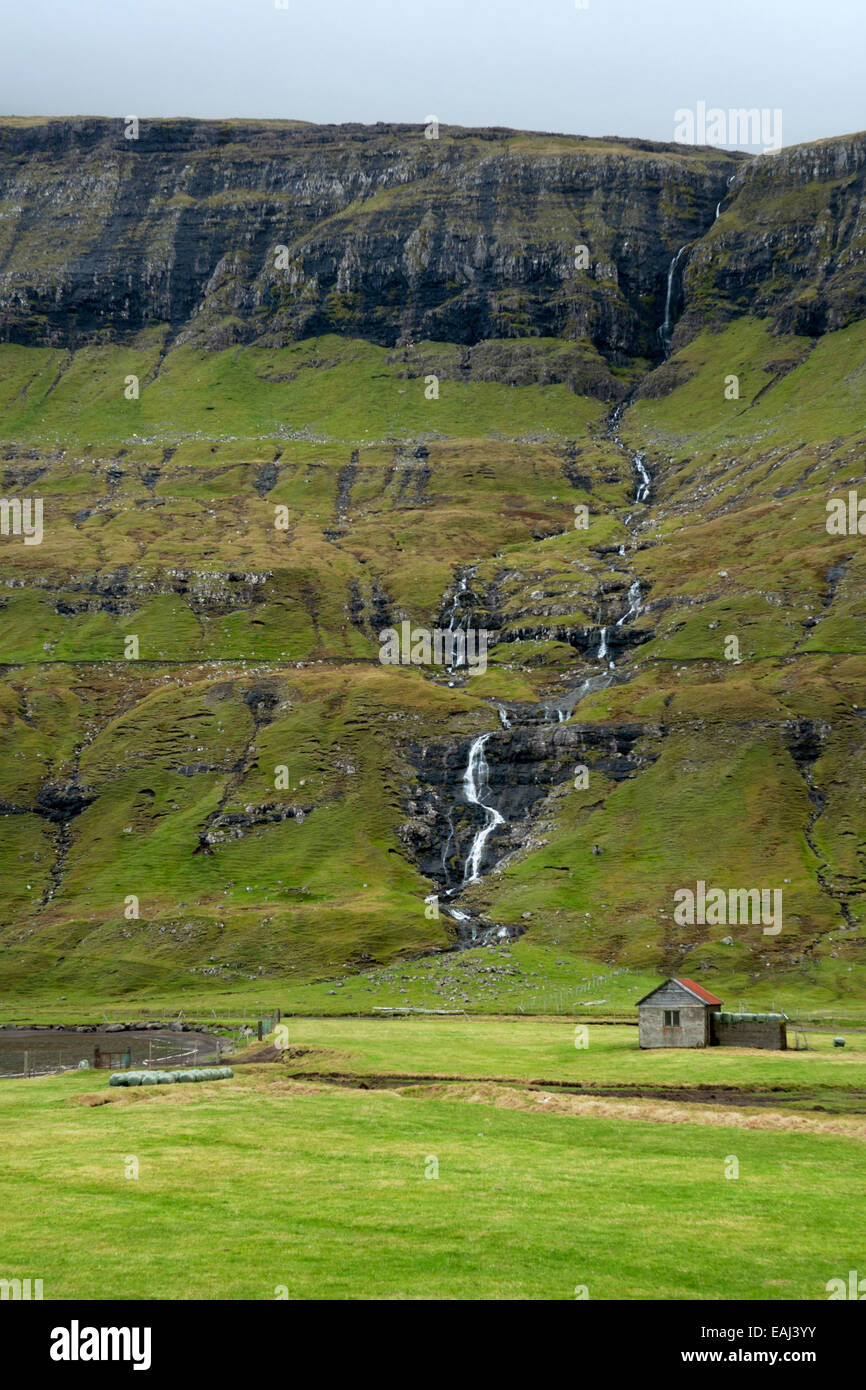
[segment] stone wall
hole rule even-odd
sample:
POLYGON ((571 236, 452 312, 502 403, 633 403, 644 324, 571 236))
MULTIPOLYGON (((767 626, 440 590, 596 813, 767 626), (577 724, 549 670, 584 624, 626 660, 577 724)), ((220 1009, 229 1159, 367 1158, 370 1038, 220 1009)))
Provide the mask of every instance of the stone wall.
POLYGON ((639 1010, 639 1044, 641 1048, 684 1047, 705 1047, 710 1042, 706 1007, 696 1001, 687 1005, 676 998, 669 1003, 664 1003, 660 1006, 655 1003, 642 1005, 639 1010), (664 1028, 664 1014, 666 1007, 679 1009, 680 1028, 664 1028))
POLYGON ((711 1014, 711 1037, 713 1045, 781 1050, 787 1050, 786 1023, 781 1015, 763 1015, 720 1013, 711 1014))

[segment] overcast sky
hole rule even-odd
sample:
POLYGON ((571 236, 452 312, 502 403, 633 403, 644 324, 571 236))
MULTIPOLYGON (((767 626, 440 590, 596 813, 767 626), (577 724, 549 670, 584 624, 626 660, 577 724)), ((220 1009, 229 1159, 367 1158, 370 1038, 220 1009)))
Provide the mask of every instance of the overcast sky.
POLYGON ((494 125, 595 135, 613 134, 671 140, 677 109, 781 108, 785 145, 866 128, 866 0, 585 0, 522 0, 286 0, 199 0, 0 0, 0 113, 295 118, 321 122, 421 122, 433 114, 444 124, 494 125))

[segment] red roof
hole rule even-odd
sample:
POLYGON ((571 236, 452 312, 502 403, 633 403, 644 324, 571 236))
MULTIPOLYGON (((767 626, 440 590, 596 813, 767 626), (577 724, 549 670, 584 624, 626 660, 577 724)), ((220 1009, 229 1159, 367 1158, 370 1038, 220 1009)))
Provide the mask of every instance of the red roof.
POLYGON ((721 1006, 722 1001, 692 980, 684 977, 675 978, 675 982, 689 990, 698 996, 701 1000, 710 1005, 721 1006))

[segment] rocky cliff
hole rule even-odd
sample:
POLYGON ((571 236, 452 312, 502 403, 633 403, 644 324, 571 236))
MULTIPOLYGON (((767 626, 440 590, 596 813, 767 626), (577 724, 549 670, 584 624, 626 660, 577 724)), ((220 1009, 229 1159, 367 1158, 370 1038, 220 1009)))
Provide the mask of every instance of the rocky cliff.
POLYGON ((151 323, 169 323, 173 337, 218 346, 255 340, 275 343, 333 331, 392 346, 428 339, 470 345, 489 339, 547 336, 589 340, 611 363, 658 355, 669 262, 677 248, 705 233, 742 155, 672 145, 445 128, 428 140, 423 127, 143 120, 136 139, 127 139, 122 121, 86 119, 0 123, 0 336, 12 342, 73 346, 124 337, 151 323))
POLYGON ((689 250, 683 273, 684 313, 677 342, 683 342, 712 321, 718 325, 740 314, 771 317, 775 332, 815 336, 841 328, 862 317, 866 308, 866 136, 859 134, 786 149, 743 163, 734 175, 721 207, 722 214, 707 236, 689 250))

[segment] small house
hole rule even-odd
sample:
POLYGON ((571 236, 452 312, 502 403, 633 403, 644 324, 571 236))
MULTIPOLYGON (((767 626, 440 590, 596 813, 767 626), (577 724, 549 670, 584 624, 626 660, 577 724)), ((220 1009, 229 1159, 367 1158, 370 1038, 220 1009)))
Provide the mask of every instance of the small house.
POLYGON ((695 982, 687 978, 673 978, 666 981, 638 1002, 639 1016, 639 1044, 641 1048, 679 1047, 700 1048, 713 1045, 711 1013, 721 1009, 722 1001, 695 982))
POLYGON ((638 1002, 639 1018, 639 1044, 641 1048, 729 1046, 783 1050, 787 1047, 785 1014, 771 1013, 757 1014, 722 1012, 722 1001, 691 979, 681 977, 667 980, 638 1002))

